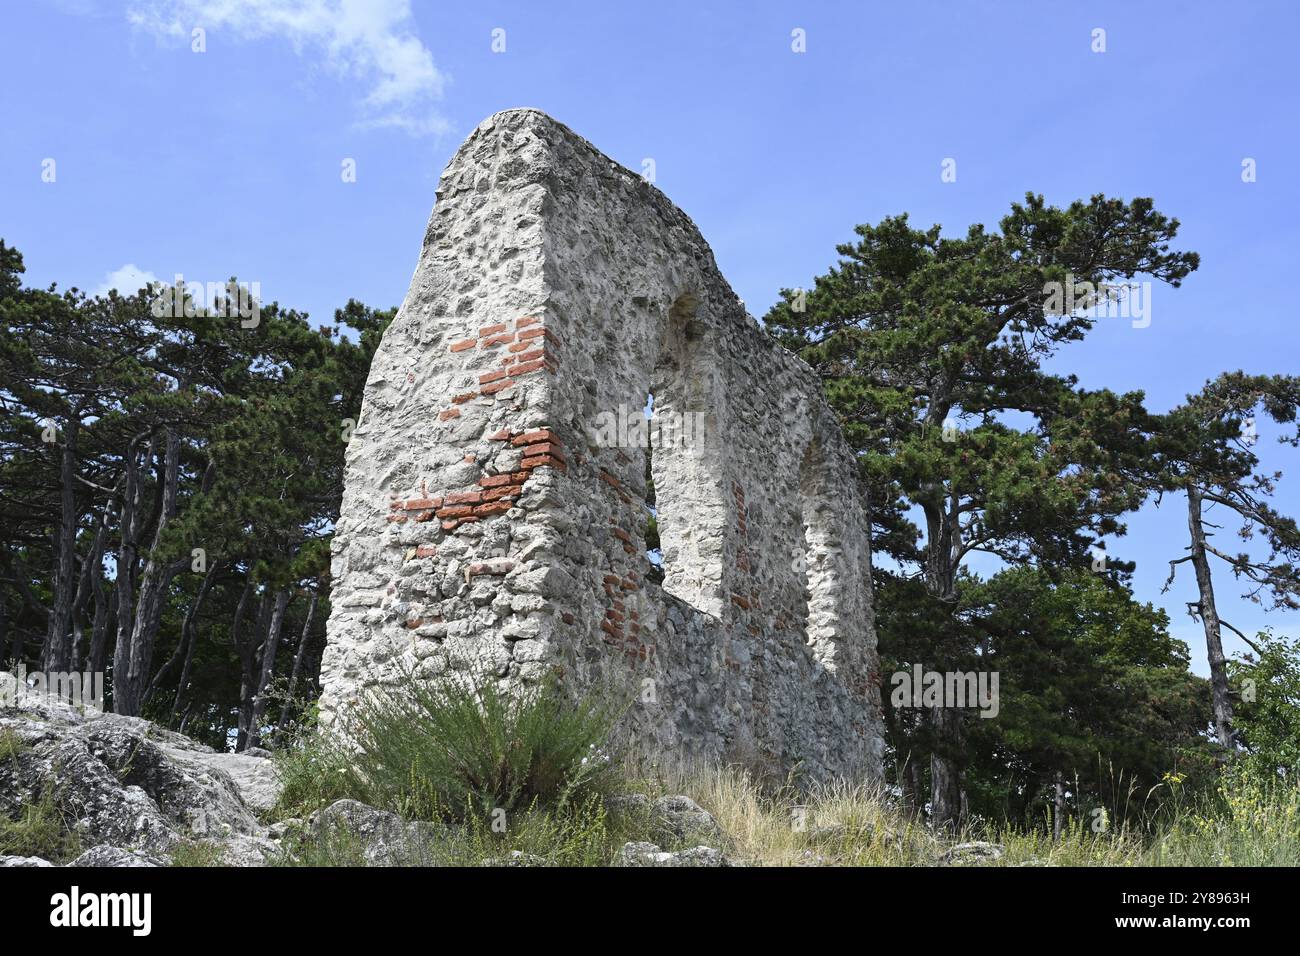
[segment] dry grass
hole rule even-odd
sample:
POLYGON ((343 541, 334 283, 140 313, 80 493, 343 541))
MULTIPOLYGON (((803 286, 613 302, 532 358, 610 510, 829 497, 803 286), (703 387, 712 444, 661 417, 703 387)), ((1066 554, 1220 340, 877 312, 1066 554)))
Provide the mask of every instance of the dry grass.
POLYGON ((943 866, 951 848, 967 842, 996 843, 1004 852, 998 860, 982 860, 982 865, 1092 867, 1212 865, 1300 865, 1300 791, 1293 786, 1265 785, 1240 775, 1225 775, 1216 794, 1165 808, 1168 821, 1149 832, 1126 828, 1094 830, 1091 819, 1069 819, 1059 840, 1054 840, 1047 826, 1036 828, 975 824, 954 835, 936 834, 875 787, 840 783, 800 793, 792 787, 761 788, 744 770, 729 768, 641 771, 637 788, 650 793, 684 793, 711 812, 728 837, 726 849, 735 862, 763 866, 943 866))

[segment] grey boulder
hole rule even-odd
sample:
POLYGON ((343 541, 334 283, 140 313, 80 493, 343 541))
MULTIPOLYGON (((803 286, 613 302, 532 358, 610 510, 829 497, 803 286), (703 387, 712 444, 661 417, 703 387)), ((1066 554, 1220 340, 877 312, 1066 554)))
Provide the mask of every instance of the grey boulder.
POLYGON ((616 861, 617 865, 625 867, 706 867, 711 868, 728 867, 732 865, 723 853, 717 849, 702 845, 675 852, 663 851, 658 845, 646 842, 628 842, 621 848, 616 861))
POLYGON ((317 839, 336 842, 340 841, 358 857, 357 862, 369 866, 402 866, 425 865, 433 860, 440 833, 439 828, 430 822, 406 821, 391 812, 380 810, 355 800, 345 799, 337 801, 313 816, 310 821, 310 830, 317 839))
POLYGON ((669 840, 684 841, 698 838, 714 842, 721 839, 723 832, 712 816, 689 797, 682 795, 668 795, 655 800, 651 808, 652 826, 669 840))
POLYGON ((137 868, 160 867, 165 864, 160 860, 142 853, 130 851, 113 846, 101 845, 87 851, 69 863, 68 867, 126 867, 137 868))

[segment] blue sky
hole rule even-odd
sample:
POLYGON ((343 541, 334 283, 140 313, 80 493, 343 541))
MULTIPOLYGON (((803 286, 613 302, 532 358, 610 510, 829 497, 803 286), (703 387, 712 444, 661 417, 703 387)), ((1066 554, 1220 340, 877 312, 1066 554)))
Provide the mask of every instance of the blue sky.
MULTIPOLYGON (((988 2, 829 3, 410 3, 392 0, 3 0, 0 72, 5 104, 0 152, 0 235, 25 253, 30 283, 100 289, 114 276, 258 281, 263 295, 327 320, 350 296, 380 307, 400 303, 413 269, 440 171, 463 138, 488 114, 514 106, 545 109, 635 171, 653 158, 657 184, 698 223, 734 288, 759 316, 783 286, 802 286, 827 267, 856 224, 907 210, 915 223, 962 232, 971 221, 992 224, 1029 189, 1060 203, 1097 193, 1149 196, 1182 221, 1181 246, 1201 252, 1203 266, 1178 290, 1154 289, 1149 328, 1111 319, 1057 361, 1089 386, 1145 390, 1151 408, 1164 410, 1222 370, 1300 374, 1291 292, 1299 243, 1295 53, 1300 15, 1295 4, 988 2), (356 182, 346 184, 339 173, 347 159, 356 161, 356 182), (941 181, 943 160, 956 160, 956 182, 941 181), (1245 159, 1255 160, 1256 182, 1241 180, 1245 159), (806 53, 791 50, 795 29, 804 30, 806 53), (1105 52, 1093 52, 1095 29, 1105 30, 1105 52), (195 27, 203 29, 204 52, 193 52, 195 27)), ((1171 594, 1159 594, 1169 559, 1183 553, 1185 520, 1181 499, 1143 510, 1111 552, 1139 561, 1136 592, 1169 608, 1175 632, 1188 641, 1203 673, 1203 638, 1182 607, 1195 593, 1185 565, 1171 594)), ((1216 579, 1223 616, 1248 633, 1268 624, 1296 634, 1297 615, 1268 614, 1242 600, 1223 570, 1216 579)), ((1293 473, 1300 451, 1274 448, 1262 428, 1265 461, 1293 473)), ((1300 513, 1299 476, 1283 482, 1278 504, 1300 513)))

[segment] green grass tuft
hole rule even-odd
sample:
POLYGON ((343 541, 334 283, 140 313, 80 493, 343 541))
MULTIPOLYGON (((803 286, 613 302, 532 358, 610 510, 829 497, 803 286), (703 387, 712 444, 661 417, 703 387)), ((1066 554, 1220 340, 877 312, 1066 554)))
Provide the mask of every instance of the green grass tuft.
POLYGON ((211 841, 194 840, 185 842, 177 846, 171 853, 170 865, 174 867, 196 868, 219 867, 224 865, 224 854, 220 845, 211 841))
POLYGON ((352 713, 345 741, 316 732, 306 736, 279 759, 283 789, 277 814, 282 818, 305 815, 345 796, 414 820, 450 820, 468 822, 500 811, 557 810, 609 790, 617 778, 609 748, 617 710, 591 698, 571 702, 549 685, 514 695, 490 681, 473 686, 462 679, 419 680, 408 676, 399 690, 367 696, 352 713))
POLYGON ((36 800, 24 806, 19 817, 13 821, 0 815, 0 855, 38 857, 57 864, 67 862, 79 854, 80 846, 77 836, 66 824, 52 793, 47 790, 36 800))
POLYGON ((2 728, 0 732, 0 761, 13 760, 28 748, 16 731, 9 728, 2 728))

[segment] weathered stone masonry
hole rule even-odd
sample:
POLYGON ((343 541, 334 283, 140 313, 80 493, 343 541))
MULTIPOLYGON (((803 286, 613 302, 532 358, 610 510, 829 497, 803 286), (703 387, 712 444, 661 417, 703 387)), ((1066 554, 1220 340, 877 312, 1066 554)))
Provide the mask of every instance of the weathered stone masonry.
POLYGON ((642 750, 707 759, 737 759, 782 772, 798 765, 811 778, 878 775, 882 742, 866 528, 852 461, 811 369, 769 339, 729 289, 695 225, 660 192, 542 113, 516 109, 490 117, 472 134, 445 170, 410 291, 376 355, 351 443, 342 513, 334 543, 334 597, 322 674, 324 720, 332 724, 364 688, 385 686, 404 663, 424 674, 479 670, 522 686, 554 673, 573 692, 612 684, 636 696, 623 729, 642 750), (656 420, 697 426, 659 436, 651 454, 666 572, 662 587, 647 578, 644 435, 613 435, 612 421, 637 422, 651 394, 656 420))

